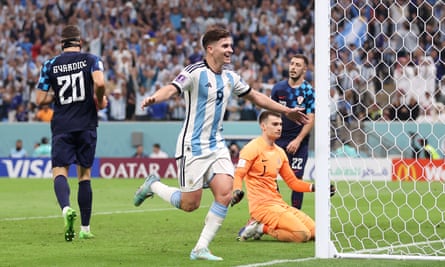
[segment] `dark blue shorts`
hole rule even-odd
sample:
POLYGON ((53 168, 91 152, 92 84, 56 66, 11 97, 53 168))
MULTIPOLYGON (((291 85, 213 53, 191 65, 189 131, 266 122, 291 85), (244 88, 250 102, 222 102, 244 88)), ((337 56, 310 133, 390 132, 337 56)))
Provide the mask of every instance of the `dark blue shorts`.
MULTIPOLYGON (((309 143, 302 143, 299 148, 295 154, 290 154, 286 152, 287 156, 289 161, 289 163, 296 176, 301 179, 303 178, 305 166, 308 158, 309 143)), ((280 144, 280 146, 283 145, 283 146, 282 148, 286 151, 286 148, 287 144, 284 146, 284 144, 280 144)))
POLYGON ((72 164, 76 164, 81 166, 85 168, 89 168, 93 165, 95 154, 97 139, 97 133, 96 128, 92 130, 88 130, 64 133, 53 135, 52 140, 52 167, 61 167, 68 166, 72 164))

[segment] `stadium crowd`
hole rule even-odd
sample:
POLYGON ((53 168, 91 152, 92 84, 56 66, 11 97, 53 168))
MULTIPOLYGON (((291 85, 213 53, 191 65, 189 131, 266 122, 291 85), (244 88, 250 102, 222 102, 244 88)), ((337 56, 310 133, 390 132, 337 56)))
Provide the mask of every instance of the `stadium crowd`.
POLYGON ((331 90, 332 101, 338 104, 338 108, 330 113, 334 116, 338 110, 346 122, 367 120, 424 120, 433 121, 437 120, 439 115, 444 115, 445 93, 444 87, 445 75, 445 24, 443 18, 445 14, 445 5, 443 1, 429 0, 424 1, 412 0, 404 0, 388 1, 384 0, 356 1, 339 0, 332 5, 331 16, 331 33, 341 33, 332 35, 331 44, 331 86, 336 90, 331 90), (386 101, 377 101, 379 94, 386 101))
MULTIPOLYGON (((145 0, 3 0, 0 13, 0 122, 44 121, 37 115, 44 108, 35 106, 35 88, 42 63, 60 52, 58 35, 65 24, 78 24, 82 32, 83 50, 101 56, 105 64, 109 105, 107 109, 100 111, 101 120, 119 121, 132 120, 183 120, 185 107, 180 96, 167 103, 155 105, 145 112, 138 107, 142 99, 173 79, 184 66, 202 59, 203 53, 199 38, 209 24, 220 23, 227 24, 233 34, 234 43, 233 66, 253 88, 269 93, 274 83, 286 77, 289 56, 300 52, 310 58, 306 81, 314 82, 314 0, 279 0, 214 1, 208 0, 189 1, 145 0)), ((341 123, 371 119, 389 119, 412 120, 432 114, 445 102, 445 50, 445 5, 440 1, 395 0, 331 0, 331 90, 332 100, 336 107, 332 112, 334 118, 341 118, 341 123), (389 93, 388 105, 377 105, 376 97, 390 85, 394 87, 389 93), (364 33, 353 33, 351 38, 351 30, 365 25, 364 33)), ((258 110, 250 102, 232 98, 226 116, 226 120, 255 120, 258 110)))

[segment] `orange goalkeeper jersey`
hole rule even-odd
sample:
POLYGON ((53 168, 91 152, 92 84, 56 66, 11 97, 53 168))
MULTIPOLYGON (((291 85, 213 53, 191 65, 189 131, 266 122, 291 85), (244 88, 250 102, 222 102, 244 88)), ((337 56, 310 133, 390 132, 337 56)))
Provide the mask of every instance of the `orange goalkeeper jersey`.
POLYGON ((289 166, 288 159, 284 150, 275 144, 271 146, 261 137, 257 137, 244 146, 240 153, 240 159, 236 169, 233 189, 242 189, 242 180, 245 179, 249 209, 251 213, 260 206, 282 204, 287 205, 278 190, 277 179, 278 173, 290 188, 295 191, 304 192, 311 192, 311 183, 305 182, 296 178, 294 172, 289 166))

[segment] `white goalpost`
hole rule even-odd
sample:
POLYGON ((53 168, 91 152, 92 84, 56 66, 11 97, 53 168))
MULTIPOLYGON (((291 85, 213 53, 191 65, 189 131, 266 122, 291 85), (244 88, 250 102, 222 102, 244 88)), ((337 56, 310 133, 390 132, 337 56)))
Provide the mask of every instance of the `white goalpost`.
MULTIPOLYGON (((327 1, 315 0, 315 58, 315 88, 329 88, 329 18, 329 6, 327 1)), ((316 232, 316 257, 323 258, 332 258, 336 250, 332 247, 330 239, 330 202, 328 189, 330 184, 329 179, 316 179, 315 186, 316 186, 315 197, 315 222, 327 222, 321 225, 317 223, 316 232)), ((315 162, 319 162, 318 166, 326 166, 326 168, 315 168, 315 177, 328 177, 330 148, 329 143, 330 138, 329 123, 329 103, 328 94, 321 93, 317 90, 316 95, 315 132, 315 162)))
POLYGON ((445 65, 445 4, 440 1, 420 1, 417 5, 408 0, 359 0, 315 0, 315 85, 316 91, 315 142, 315 154, 313 162, 308 162, 307 170, 313 168, 316 187, 315 198, 315 221, 317 222, 315 248, 316 258, 364 258, 418 260, 445 260, 445 78, 437 76, 445 65), (329 197, 329 184, 335 184, 337 192, 333 199, 329 197), (334 104, 336 112, 331 112, 334 104))

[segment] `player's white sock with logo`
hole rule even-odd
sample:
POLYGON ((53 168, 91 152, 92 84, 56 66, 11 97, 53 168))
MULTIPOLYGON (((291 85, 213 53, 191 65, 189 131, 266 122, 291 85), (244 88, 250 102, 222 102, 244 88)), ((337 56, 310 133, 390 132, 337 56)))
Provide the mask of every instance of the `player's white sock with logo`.
POLYGON ((207 248, 214 237, 218 231, 224 220, 226 216, 227 212, 227 207, 217 202, 213 202, 207 215, 205 219, 205 225, 202 231, 199 239, 194 249, 195 250, 203 248, 207 248))

